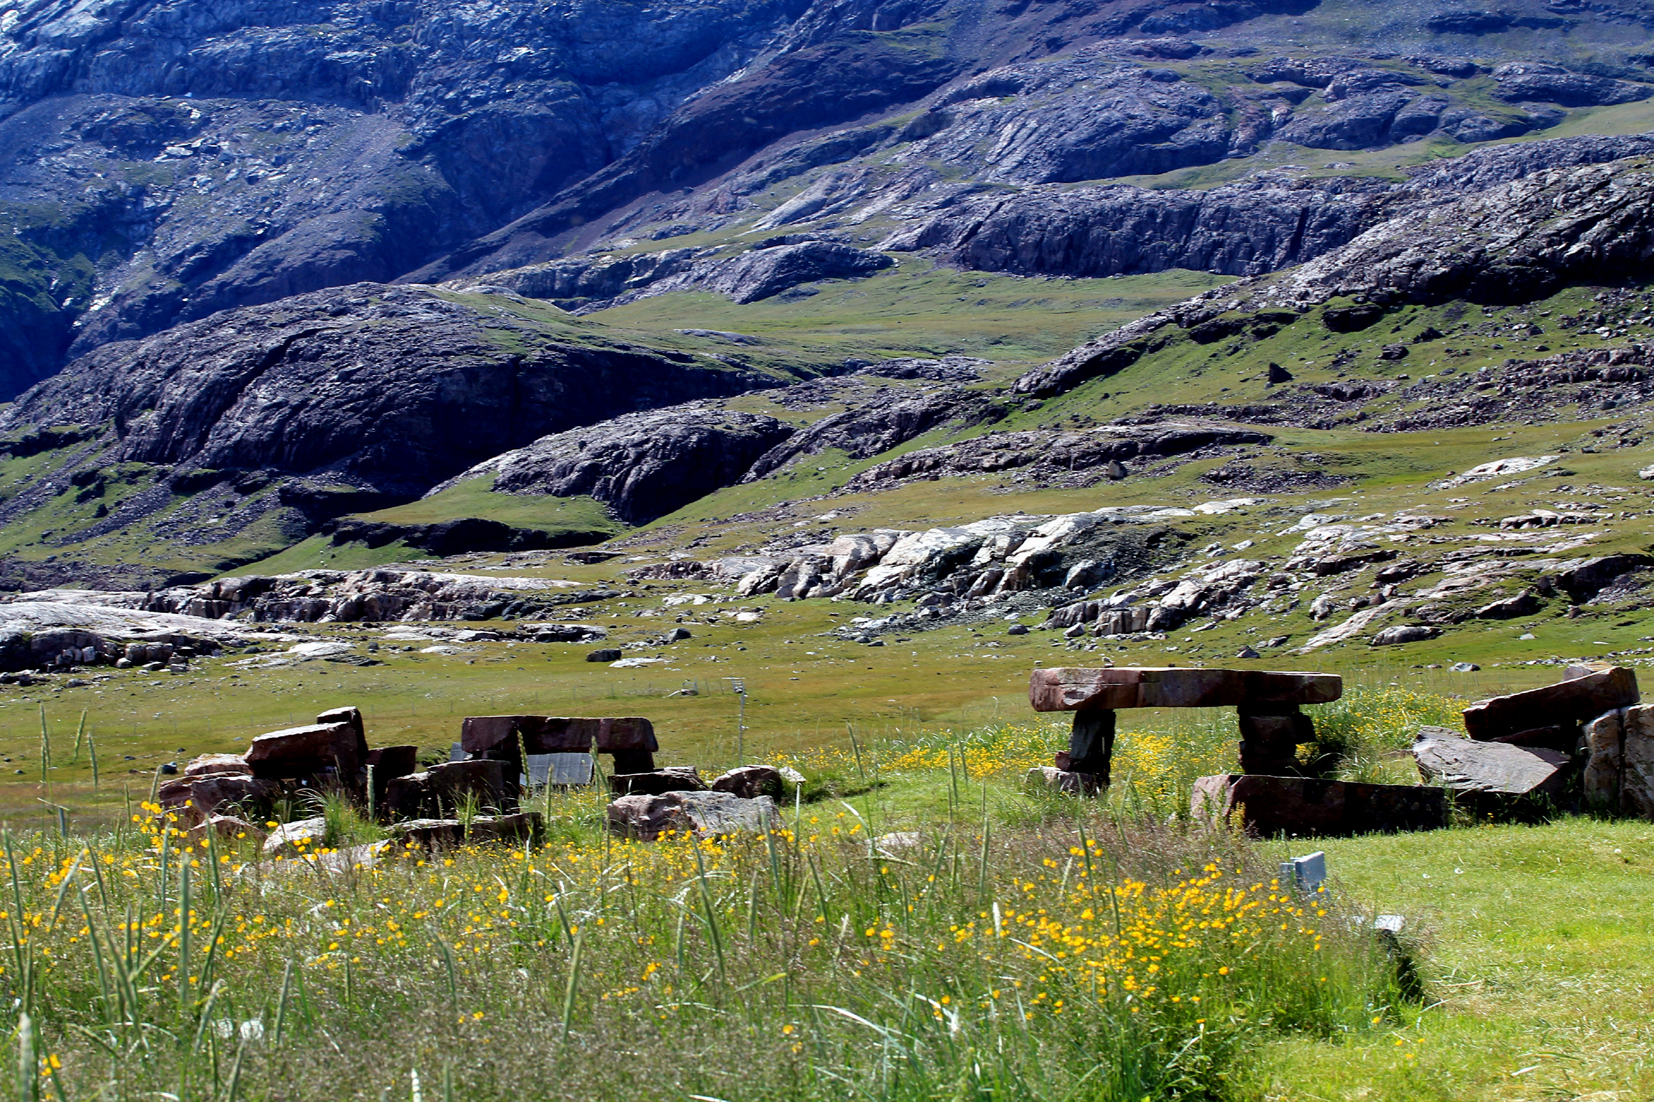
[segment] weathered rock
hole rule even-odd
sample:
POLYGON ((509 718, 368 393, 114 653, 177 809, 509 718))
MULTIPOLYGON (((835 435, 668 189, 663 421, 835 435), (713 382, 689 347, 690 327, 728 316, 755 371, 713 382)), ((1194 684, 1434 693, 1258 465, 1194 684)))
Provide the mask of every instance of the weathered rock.
POLYGON ((822 418, 779 443, 755 460, 741 482, 752 482, 784 468, 802 458, 832 448, 841 450, 852 459, 870 458, 949 421, 971 424, 1000 415, 981 394, 954 387, 921 392, 918 396, 851 409, 822 418))
POLYGON ((1301 767, 1297 754, 1298 745, 1313 742, 1315 736, 1313 722, 1310 717, 1301 713, 1296 704, 1242 705, 1237 709, 1240 738, 1239 759, 1244 773, 1280 776, 1297 774, 1301 767))
POLYGON ((302 854, 313 854, 323 847, 328 828, 326 819, 322 816, 285 823, 270 832, 261 849, 265 855, 290 857, 302 854))
POLYGON ((497 760, 479 759, 435 765, 429 770, 391 779, 386 786, 385 801, 387 811, 397 818, 450 817, 461 803, 472 799, 480 810, 508 811, 516 803, 507 784, 506 763, 497 760))
POLYGON ((200 755, 191 761, 183 768, 183 775, 187 777, 201 776, 218 773, 251 773, 244 755, 217 753, 200 755))
POLYGON ((1030 683, 1030 701, 1035 711, 1161 707, 1203 707, 1279 703, 1324 703, 1338 699, 1342 692, 1342 677, 1330 674, 1172 667, 1116 667, 1097 669, 1054 668, 1034 671, 1030 683))
POLYGON ((1571 770, 1572 760, 1568 755, 1549 750, 1516 746, 1505 743, 1472 740, 1443 728, 1423 727, 1416 734, 1412 750, 1423 780, 1460 793, 1511 796, 1554 795, 1560 792, 1571 770))
POLYGON ((244 819, 228 815, 212 814, 189 830, 191 839, 199 844, 207 841, 209 835, 231 842, 250 839, 261 846, 267 836, 263 829, 244 819))
POLYGON ((1060 770, 1084 774, 1097 778, 1097 783, 1106 786, 1109 782, 1112 752, 1116 731, 1116 712, 1102 708, 1087 708, 1075 711, 1070 733, 1068 750, 1058 755, 1057 766, 1060 770))
POLYGON ((720 835, 746 831, 764 831, 780 824, 775 802, 766 796, 747 800, 725 792, 670 792, 659 795, 629 795, 618 798, 608 805, 607 820, 612 831, 647 841, 656 840, 668 832, 680 834, 720 835))
POLYGON ((694 767, 667 767, 646 772, 613 775, 609 779, 612 790, 618 795, 659 795, 670 792, 705 791, 708 787, 694 767))
POLYGON ((1238 826, 1249 834, 1263 838, 1353 835, 1436 829, 1446 825, 1446 805, 1442 789, 1434 787, 1353 783, 1309 778, 1230 774, 1197 778, 1192 789, 1191 811, 1197 820, 1222 820, 1238 826))
POLYGON ((1635 553, 1624 553, 1572 561, 1563 565, 1552 578, 1555 586, 1566 592, 1575 603, 1583 603, 1627 573, 1654 567, 1654 556, 1635 553))
POLYGON ((1107 789, 1107 779, 1090 773, 1084 773, 1051 766, 1037 766, 1030 768, 1025 779, 1025 787, 1035 792, 1051 792, 1075 796, 1097 796, 1107 789))
POLYGON ((392 838, 399 842, 427 849, 448 846, 455 846, 461 843, 464 837, 464 827, 459 819, 447 819, 419 818, 392 823, 387 829, 392 838))
POLYGON ((249 814, 268 810, 282 794, 282 788, 277 782, 242 773, 213 773, 188 779, 188 803, 198 814, 207 816, 227 810, 239 809, 249 814))
POLYGON ((623 652, 617 648, 599 648, 588 653, 584 659, 588 662, 599 662, 606 663, 620 660, 623 656, 623 652))
POLYGON ((1543 609, 1543 601, 1533 589, 1525 589, 1514 596, 1490 603, 1477 609, 1475 614, 1478 619, 1506 619, 1532 615, 1543 609))
POLYGON ((391 824, 386 830, 399 842, 428 849, 496 841, 538 840, 543 832, 543 819, 539 812, 519 812, 510 815, 496 816, 476 816, 468 825, 459 819, 445 818, 434 819, 428 818, 407 820, 391 824))
POLYGON ((331 770, 341 778, 352 778, 365 762, 368 750, 359 728, 348 723, 321 723, 276 731, 254 737, 246 755, 246 762, 254 776, 270 779, 293 778, 319 775, 331 770))
POLYGON ((782 773, 774 766, 755 764, 729 770, 714 779, 710 786, 712 791, 727 792, 743 798, 755 798, 759 796, 766 796, 779 800, 785 789, 782 773))
POLYGON ((1375 634, 1370 641, 1372 646, 1394 645, 1422 641, 1434 638, 1441 634, 1441 629, 1430 625, 1395 625, 1384 629, 1375 634))
POLYGON ((1586 727, 1586 741, 1589 753, 1583 780, 1583 793, 1586 805, 1600 811, 1654 819, 1654 706, 1640 705, 1605 712, 1586 727))
POLYGON ((919 479, 980 476, 984 472, 1012 472, 1036 480, 1058 479, 1068 484, 1078 478, 1091 482, 1108 478, 1108 466, 1124 460, 1148 461, 1213 447, 1264 444, 1274 439, 1264 432, 1227 425, 1158 420, 1153 426, 1107 425, 1076 432, 1032 430, 986 434, 955 443, 914 450, 863 470, 845 484, 848 491, 876 490, 919 479))
POLYGON ((1463 711, 1465 727, 1473 739, 1488 740, 1544 726, 1575 725, 1613 709, 1635 704, 1639 698, 1635 673, 1628 667, 1612 667, 1552 685, 1476 703, 1463 711))
POLYGON ((618 517, 632 524, 643 524, 741 479, 757 459, 795 433, 794 426, 771 416, 721 409, 709 404, 696 403, 625 415, 595 425, 554 434, 489 459, 431 490, 434 494, 471 480, 493 476, 491 492, 514 495, 563 497, 590 496, 610 506, 618 517))

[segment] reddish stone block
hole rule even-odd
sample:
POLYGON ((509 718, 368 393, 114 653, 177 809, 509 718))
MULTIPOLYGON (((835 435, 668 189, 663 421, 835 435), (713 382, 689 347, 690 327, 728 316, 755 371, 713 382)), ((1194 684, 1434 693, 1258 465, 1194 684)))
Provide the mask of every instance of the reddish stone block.
POLYGON ((1029 699, 1035 711, 1064 711, 1098 709, 1233 706, 1264 704, 1326 703, 1340 698, 1343 680, 1337 675, 1319 673, 1213 669, 1182 667, 1115 667, 1111 668, 1062 668, 1035 670, 1030 681, 1029 699))
POLYGON ((1446 825, 1445 791, 1436 787, 1339 782, 1313 778, 1228 774, 1198 778, 1193 787, 1191 809, 1196 818, 1237 823, 1250 835, 1265 837, 1341 836, 1436 829, 1446 825))
POLYGON ((1473 739, 1491 740, 1540 728, 1577 726, 1608 711, 1633 705, 1640 700, 1635 672, 1627 667, 1610 667, 1550 685, 1475 703, 1462 712, 1466 729, 1473 739))

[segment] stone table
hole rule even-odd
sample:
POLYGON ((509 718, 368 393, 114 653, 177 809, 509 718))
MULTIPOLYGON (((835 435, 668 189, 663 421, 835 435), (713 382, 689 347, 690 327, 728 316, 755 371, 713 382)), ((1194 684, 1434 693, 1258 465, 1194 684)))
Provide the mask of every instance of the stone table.
POLYGON ((1241 768, 1247 773, 1279 775, 1296 771, 1296 746, 1314 738, 1313 721, 1299 710, 1299 705, 1332 702, 1342 695, 1342 677, 1323 673, 1216 669, 1191 667, 1044 668, 1033 672, 1028 693, 1035 711, 1071 711, 1075 713, 1068 752, 1057 755, 1057 768, 1097 777, 1097 784, 1107 785, 1118 709, 1139 708, 1236 707, 1239 719, 1241 768))

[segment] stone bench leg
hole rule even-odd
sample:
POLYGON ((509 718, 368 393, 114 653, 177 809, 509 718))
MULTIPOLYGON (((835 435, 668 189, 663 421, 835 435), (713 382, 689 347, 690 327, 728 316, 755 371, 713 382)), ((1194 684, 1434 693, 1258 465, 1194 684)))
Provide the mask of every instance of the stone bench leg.
POLYGON ((646 750, 617 750, 612 753, 614 774, 619 775, 652 772, 655 768, 653 754, 646 750))
POLYGON ((1116 712, 1106 709, 1084 709, 1075 711, 1066 762, 1058 761, 1058 767, 1067 771, 1092 775, 1100 787, 1109 784, 1110 763, 1116 730, 1116 712))
POLYGON ((1280 705, 1244 705, 1237 708, 1240 737, 1239 758, 1243 773, 1277 776, 1290 776, 1303 772, 1296 753, 1297 746, 1314 740, 1313 720, 1300 712, 1296 704, 1280 705))

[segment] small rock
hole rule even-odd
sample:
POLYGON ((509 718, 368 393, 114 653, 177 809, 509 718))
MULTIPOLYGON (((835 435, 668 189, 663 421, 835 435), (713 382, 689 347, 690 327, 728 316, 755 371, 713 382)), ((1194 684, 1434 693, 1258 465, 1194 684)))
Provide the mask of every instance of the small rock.
POLYGON ((1448 667, 1451 671, 1458 672, 1475 672, 1480 670, 1480 666, 1473 663, 1460 661, 1454 663, 1448 667))
POLYGON ((668 643, 683 641, 692 638, 692 634, 689 629, 682 627, 676 627, 665 636, 665 641, 668 643))
POLYGON ((1642 468, 1638 472, 1638 478, 1645 480, 1654 480, 1654 466, 1650 466, 1642 468))
POLYGON ((263 851, 266 856, 292 856, 302 851, 313 852, 321 846, 326 835, 327 825, 325 817, 315 817, 285 824, 274 830, 263 843, 263 851))
POLYGON ((209 834, 215 834, 218 838, 233 839, 244 836, 262 844, 266 838, 265 831, 251 822, 239 817, 228 815, 213 814, 190 830, 191 839, 198 843, 204 841, 209 834))
POLYGON ((723 773, 712 782, 711 790, 721 792, 727 792, 746 799, 767 796, 779 799, 784 791, 783 776, 777 768, 767 765, 755 764, 736 768, 723 773))
POLYGON ((916 831, 906 831, 902 832, 892 832, 881 835, 874 840, 879 853, 884 856, 895 858, 904 856, 920 848, 922 841, 920 833, 916 831))
POLYGON ((179 769, 176 763, 170 762, 162 764, 159 768, 159 772, 164 775, 175 775, 179 773, 179 769))
POLYGON ((1259 652, 1249 645, 1244 645, 1237 653, 1236 657, 1242 659, 1255 659, 1261 657, 1259 652))
POLYGON ((617 648, 600 648, 587 653, 585 660, 589 662, 600 663, 613 662, 622 659, 622 651, 617 648))
POLYGON ((1006 634, 1013 636, 1020 636, 1029 634, 1029 629, 1026 625, 1019 623, 1011 624, 1007 629, 1006 634))
POLYGON ((695 767, 668 767, 646 772, 612 775, 610 779, 611 788, 618 795, 659 795, 669 792, 704 791, 708 788, 695 767))
POLYGON ((1409 354, 1409 350, 1405 344, 1394 343, 1384 345, 1380 352, 1380 358, 1384 360, 1400 360, 1406 358, 1409 354))
POLYGON ((1294 375, 1277 363, 1271 362, 1268 364, 1267 381, 1268 385, 1275 385, 1294 380, 1294 375))
POLYGON ((1051 792, 1077 796, 1095 796, 1105 789, 1097 775, 1060 769, 1053 766, 1038 766, 1029 768, 1024 784, 1029 790, 1051 792))
POLYGON ((124 670, 133 668, 135 664, 129 659, 123 657, 116 660, 114 664, 116 668, 124 670))

